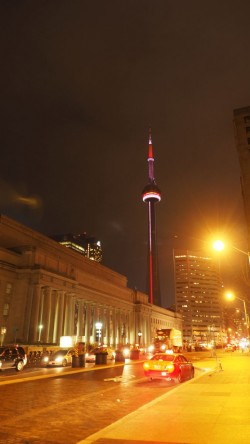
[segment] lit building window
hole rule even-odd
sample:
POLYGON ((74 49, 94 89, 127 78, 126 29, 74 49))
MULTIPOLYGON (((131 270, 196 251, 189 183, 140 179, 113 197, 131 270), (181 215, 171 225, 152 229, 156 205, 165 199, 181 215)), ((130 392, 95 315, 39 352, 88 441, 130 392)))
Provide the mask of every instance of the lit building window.
POLYGON ((3 309, 3 316, 8 316, 9 312, 9 303, 5 303, 3 309))
POLYGON ((7 283, 6 286, 6 292, 5 290, 6 294, 11 294, 12 293, 12 289, 13 287, 11 283, 7 283))
POLYGON ((81 234, 70 234, 58 235, 52 236, 52 240, 53 239, 66 247, 79 253, 91 260, 98 262, 102 262, 102 250, 100 241, 96 241, 95 237, 90 237, 85 233, 81 234))

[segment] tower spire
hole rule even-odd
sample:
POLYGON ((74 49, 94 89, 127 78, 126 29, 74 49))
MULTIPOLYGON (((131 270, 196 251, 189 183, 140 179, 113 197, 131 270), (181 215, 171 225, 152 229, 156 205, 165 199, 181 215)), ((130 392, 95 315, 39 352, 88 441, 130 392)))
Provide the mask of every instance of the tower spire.
POLYGON ((155 181, 154 176, 154 163, 153 150, 152 139, 152 135, 151 128, 149 128, 149 137, 148 154, 148 166, 149 172, 148 170, 149 176, 149 181, 153 182, 155 181))
POLYGON ((151 128, 149 128, 148 162, 148 184, 143 188, 142 198, 143 202, 147 203, 148 207, 148 284, 149 302, 156 305, 161 306, 161 302, 159 285, 158 268, 157 246, 156 241, 156 231, 155 208, 155 204, 161 200, 161 193, 158 187, 157 187, 154 175, 154 159, 153 154, 152 135, 151 128))

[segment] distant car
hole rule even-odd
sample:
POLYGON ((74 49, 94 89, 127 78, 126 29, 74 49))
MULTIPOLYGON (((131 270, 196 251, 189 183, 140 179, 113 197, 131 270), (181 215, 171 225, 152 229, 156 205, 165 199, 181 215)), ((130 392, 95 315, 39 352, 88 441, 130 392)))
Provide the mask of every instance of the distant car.
POLYGON ((194 376, 194 368, 192 363, 186 359, 186 357, 181 354, 156 353, 150 360, 144 362, 143 367, 145 376, 150 377, 151 381, 153 378, 158 379, 173 380, 176 382, 181 382, 185 380, 192 379, 194 376))
POLYGON ((107 351, 108 354, 107 359, 111 359, 111 360, 115 358, 115 352, 111 349, 107 347, 98 347, 92 350, 93 351, 86 352, 85 357, 85 362, 90 363, 95 363, 96 358, 95 354, 99 352, 100 350, 105 351, 107 351))
POLYGON ((230 352, 234 352, 236 350, 236 346, 233 344, 226 344, 225 349, 225 351, 230 352))
POLYGON ((72 363, 72 356, 73 356, 75 352, 74 348, 69 348, 71 349, 62 349, 57 351, 50 355, 48 355, 42 358, 42 364, 48 366, 60 366, 65 367, 70 364, 72 363))
POLYGON ((17 346, 1 346, 0 349, 0 370, 10 369, 12 368, 16 370, 17 371, 22 371, 24 367, 27 363, 27 356, 23 347, 17 346))
POLYGON ((95 361, 95 352, 93 351, 88 351, 90 352, 86 352, 85 357, 85 362, 90 363, 94 363, 95 361))

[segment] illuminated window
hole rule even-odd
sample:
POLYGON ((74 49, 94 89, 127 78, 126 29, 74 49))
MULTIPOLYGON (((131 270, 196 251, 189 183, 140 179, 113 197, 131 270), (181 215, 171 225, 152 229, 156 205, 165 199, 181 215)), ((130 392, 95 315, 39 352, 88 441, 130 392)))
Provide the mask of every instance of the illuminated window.
POLYGON ((6 286, 6 292, 5 290, 6 294, 11 294, 12 292, 12 284, 11 283, 7 283, 6 286))
POLYGON ((8 316, 9 312, 9 304, 7 303, 5 303, 3 309, 3 316, 8 316))

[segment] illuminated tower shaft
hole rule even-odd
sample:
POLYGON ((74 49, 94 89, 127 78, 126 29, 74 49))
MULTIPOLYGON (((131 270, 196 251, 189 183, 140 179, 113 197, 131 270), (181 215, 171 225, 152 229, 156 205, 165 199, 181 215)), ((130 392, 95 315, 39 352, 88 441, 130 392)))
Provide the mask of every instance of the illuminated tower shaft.
POLYGON ((161 302, 159 282, 158 269, 158 259, 156 237, 156 225, 155 208, 155 204, 161 200, 161 194, 159 189, 156 184, 154 176, 154 163, 153 150, 151 132, 150 130, 149 135, 148 160, 148 183, 145 187, 142 194, 142 198, 143 202, 147 203, 148 207, 148 286, 149 302, 155 305, 161 306, 161 302))

